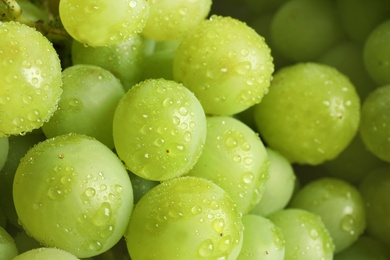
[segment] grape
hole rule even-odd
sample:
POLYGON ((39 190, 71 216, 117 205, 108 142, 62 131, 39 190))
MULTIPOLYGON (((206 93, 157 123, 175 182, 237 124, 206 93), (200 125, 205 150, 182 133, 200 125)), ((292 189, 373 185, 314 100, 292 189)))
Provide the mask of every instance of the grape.
POLYGON ((390 252, 388 248, 377 240, 367 235, 361 235, 355 243, 346 249, 339 253, 334 256, 334 260, 384 260, 390 258, 390 252))
POLYGON ((333 259, 334 246, 330 235, 319 216, 313 213, 300 209, 285 209, 272 214, 268 217, 275 225, 281 228, 285 241, 285 260, 295 259, 306 260, 320 259, 329 260, 333 259))
POLYGON ((390 85, 386 85, 381 87, 370 93, 370 94, 363 102, 361 113, 360 135, 363 142, 369 151, 382 160, 390 163, 390 155, 389 151, 390 147, 390 116, 389 112, 390 106, 390 85))
POLYGON ((390 71, 389 67, 390 61, 390 48, 388 44, 390 40, 390 19, 385 21, 376 27, 374 29, 366 39, 364 44, 363 55, 364 63, 368 73, 371 77, 379 86, 381 85, 390 84, 390 71))
POLYGON ((144 57, 144 51, 145 45, 142 39, 138 34, 132 38, 108 46, 94 47, 88 46, 78 42, 76 40, 72 41, 71 50, 71 54, 73 65, 80 64, 89 64, 101 67, 109 71, 117 77, 121 82, 125 90, 127 90, 140 81, 142 73, 140 66, 142 66, 144 57))
POLYGON ((263 14, 265 12, 273 12, 275 11, 283 5, 287 0, 244 0, 244 1, 254 12, 263 14))
POLYGON ((306 63, 298 63, 284 68, 275 73, 269 92, 255 110, 255 121, 259 132, 269 147, 279 152, 291 162, 306 164, 317 165, 338 156, 348 145, 357 133, 360 116, 360 101, 354 87, 346 77, 335 69, 326 65, 310 62, 306 63))
POLYGON ((334 178, 321 178, 307 184, 297 191, 289 205, 292 208, 301 208, 316 214, 320 216, 324 224, 329 232, 335 246, 335 253, 340 252, 354 243, 364 231, 366 226, 366 218, 364 204, 362 197, 357 188, 342 180, 334 178))
POLYGON ((280 260, 284 260, 285 250, 284 239, 283 234, 280 228, 266 218, 257 215, 247 214, 242 217, 242 221, 244 226, 244 238, 242 248, 237 260, 246 260, 259 259, 280 260))
POLYGON ((264 192, 264 189, 269 176, 268 171, 269 162, 264 145, 254 131, 241 122, 231 117, 207 117, 207 133, 205 146, 201 155, 194 167, 190 170, 189 175, 200 177, 211 180, 222 188, 227 191, 237 205, 238 210, 243 214, 248 213, 261 198, 264 192))
POLYGON ((140 33, 145 26, 147 17, 149 16, 149 3, 145 0, 102 0, 98 1, 92 0, 86 0, 81 2, 77 0, 61 0, 59 6, 59 14, 63 25, 68 33, 76 40, 84 44, 92 46, 102 46, 115 44, 133 37, 140 33))
POLYGON ((17 256, 12 260, 50 260, 54 259, 67 260, 78 260, 78 258, 70 253, 60 249, 56 248, 52 248, 40 247, 42 248, 33 249, 17 256))
POLYGON ((177 50, 173 65, 173 75, 175 80, 182 83, 196 95, 207 114, 224 115, 230 115, 238 113, 261 101, 264 94, 268 89, 274 68, 273 61, 270 50, 263 37, 259 35, 251 28, 244 23, 233 18, 213 15, 210 19, 205 20, 197 27, 195 31, 183 39, 177 50))
POLYGON ((389 217, 390 211, 390 168, 387 164, 387 166, 376 168, 370 171, 370 173, 360 182, 359 189, 365 202, 365 206, 367 218, 367 225, 366 232, 381 241, 389 248, 390 246, 390 221, 389 217))
POLYGON ((292 196, 296 182, 296 177, 292 166, 284 156, 277 152, 267 147, 266 149, 268 157, 270 162, 269 173, 269 178, 265 185, 265 189, 262 197, 259 203, 257 203, 251 211, 251 213, 263 216, 267 216, 273 213, 283 209, 286 207, 292 196))
POLYGON ((6 162, 8 156, 9 146, 9 141, 7 137, 0 137, 0 172, 6 162))
POLYGON ((335 2, 338 8, 341 21, 343 28, 350 39, 361 45, 362 45, 369 35, 374 28, 389 17, 390 13, 390 4, 388 0, 369 0, 371 1, 363 0, 339 0, 335 2))
POLYGON ((47 121, 56 109, 62 90, 61 68, 59 59, 57 54, 51 43, 40 33, 34 29, 22 24, 14 22, 0 22, 0 60, 2 60, 0 67, 0 137, 25 133, 41 127, 44 122, 47 121))
POLYGON ((114 148, 114 144, 112 134, 112 125, 114 113, 119 100, 124 96, 125 92, 121 83, 112 73, 100 67, 92 65, 78 64, 67 68, 62 72, 63 82, 63 92, 58 105, 58 109, 53 115, 49 121, 44 124, 42 128, 46 136, 50 138, 60 135, 70 133, 75 133, 84 134, 95 138, 110 148, 114 148))
POLYGON ((174 40, 182 38, 194 30, 197 25, 209 14, 212 2, 211 0, 200 0, 196 1, 190 0, 149 0, 150 8, 150 12, 144 28, 141 34, 148 38, 161 41, 164 40, 174 40))
POLYGON ((170 80, 160 79, 149 79, 138 84, 131 88, 120 101, 114 114, 113 129, 114 144, 119 157, 123 160, 130 171, 143 178, 152 180, 161 181, 180 176, 187 173, 197 161, 202 151, 206 136, 206 117, 201 105, 193 93, 181 84, 170 80))
POLYGON ((231 198, 225 191, 215 184, 202 178, 186 176, 165 181, 152 189, 142 197, 135 207, 129 223, 128 230, 125 235, 130 256, 133 260, 144 259, 236 259, 242 246, 243 236, 243 228, 240 216, 231 198))
POLYGON ((18 253, 15 243, 10 235, 4 228, 0 227, 0 255, 2 260, 12 260, 18 253))
POLYGON ((324 53, 318 58, 317 62, 325 64, 334 67, 349 78, 355 87, 361 99, 365 98, 371 91, 375 89, 376 85, 366 71, 363 59, 363 48, 356 43, 351 41, 345 41, 336 45, 324 53))
POLYGON ((334 2, 327 0, 320 0, 316 1, 308 0, 293 0, 285 2, 276 12, 271 25, 271 36, 274 49, 279 52, 287 58, 298 62, 311 61, 317 58, 324 52, 342 40, 344 35, 338 16, 337 10, 334 2))
POLYGON ((115 245, 124 234, 133 206, 133 199, 131 182, 124 166, 115 154, 103 144, 93 138, 77 134, 68 134, 45 140, 30 149, 22 159, 15 174, 13 189, 13 195, 16 211, 23 227, 31 236, 44 245, 50 247, 56 247, 68 251, 78 257, 83 258, 100 254, 115 245))

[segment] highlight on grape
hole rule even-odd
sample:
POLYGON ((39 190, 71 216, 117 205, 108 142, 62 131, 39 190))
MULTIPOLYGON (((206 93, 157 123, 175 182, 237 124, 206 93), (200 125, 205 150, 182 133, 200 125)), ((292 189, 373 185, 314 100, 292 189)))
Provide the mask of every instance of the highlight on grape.
POLYGON ((84 0, 0 0, 0 260, 154 260, 260 260, 303 260, 390 259, 390 0, 84 0))

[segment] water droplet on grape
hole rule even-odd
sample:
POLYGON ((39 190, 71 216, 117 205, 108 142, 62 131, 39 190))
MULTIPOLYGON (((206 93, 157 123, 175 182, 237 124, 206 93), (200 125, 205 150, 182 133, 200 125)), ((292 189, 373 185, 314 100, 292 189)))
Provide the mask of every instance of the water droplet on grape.
POLYGON ((248 172, 244 174, 243 179, 244 183, 249 184, 253 182, 254 178, 254 174, 252 172, 248 172))
POLYGON ((225 220, 223 218, 220 218, 213 220, 212 225, 213 229, 218 233, 223 233, 223 231, 225 227, 225 220))
POLYGON ((218 244, 218 249, 221 251, 226 251, 230 249, 231 245, 231 236, 229 235, 222 237, 219 243, 218 244))
POLYGON ((99 208, 96 212, 92 219, 94 225, 99 226, 104 226, 108 224, 111 219, 112 215, 112 211, 111 206, 108 202, 103 202, 99 208))
POLYGON ((94 196, 95 196, 96 192, 96 190, 94 188, 90 187, 86 189, 84 193, 86 197, 90 198, 94 196))
POLYGON ((92 251, 98 251, 102 249, 103 248, 103 244, 99 241, 91 241, 88 245, 88 249, 92 251))
POLYGON ((196 205, 192 207, 191 210, 191 211, 194 215, 199 214, 202 212, 202 208, 200 206, 196 205))
POLYGON ((352 215, 348 214, 344 216, 341 221, 341 229, 346 232, 347 232, 351 235, 355 235, 353 234, 355 233, 353 229, 354 229, 354 223, 355 221, 352 215))
POLYGON ((310 233, 310 237, 315 240, 318 239, 319 235, 318 231, 315 229, 311 229, 309 235, 310 233))
POLYGON ((214 245, 212 241, 213 240, 208 239, 207 240, 203 242, 200 246, 198 250, 199 256, 204 257, 210 257, 213 253, 214 249, 214 245))
POLYGON ((237 146, 238 144, 237 140, 235 138, 231 137, 227 137, 227 139, 225 141, 226 146, 229 148, 233 148, 237 146))

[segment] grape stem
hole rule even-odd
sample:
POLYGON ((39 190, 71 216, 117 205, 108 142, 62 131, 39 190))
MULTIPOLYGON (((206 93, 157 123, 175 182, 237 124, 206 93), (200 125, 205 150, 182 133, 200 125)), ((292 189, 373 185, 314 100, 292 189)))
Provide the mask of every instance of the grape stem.
POLYGON ((10 21, 15 21, 37 29, 39 31, 45 36, 53 42, 60 42, 71 39, 70 37, 63 27, 61 22, 58 16, 54 17, 48 10, 48 8, 45 8, 48 15, 50 19, 48 22, 40 20, 34 21, 27 18, 23 15, 23 11, 21 7, 16 0, 1 0, 3 4, 2 5, 0 1, 0 16, 1 14, 0 20, 4 19, 10 21))

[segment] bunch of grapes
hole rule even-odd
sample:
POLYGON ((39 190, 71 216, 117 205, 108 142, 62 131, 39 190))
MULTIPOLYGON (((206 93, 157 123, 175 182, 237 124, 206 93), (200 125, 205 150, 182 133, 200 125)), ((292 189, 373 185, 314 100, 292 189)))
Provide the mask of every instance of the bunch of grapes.
POLYGON ((390 259, 390 29, 390 2, 386 0, 227 0, 0 0, 0 260, 52 259, 75 260, 211 259, 226 260, 244 259, 301 260, 390 259))

